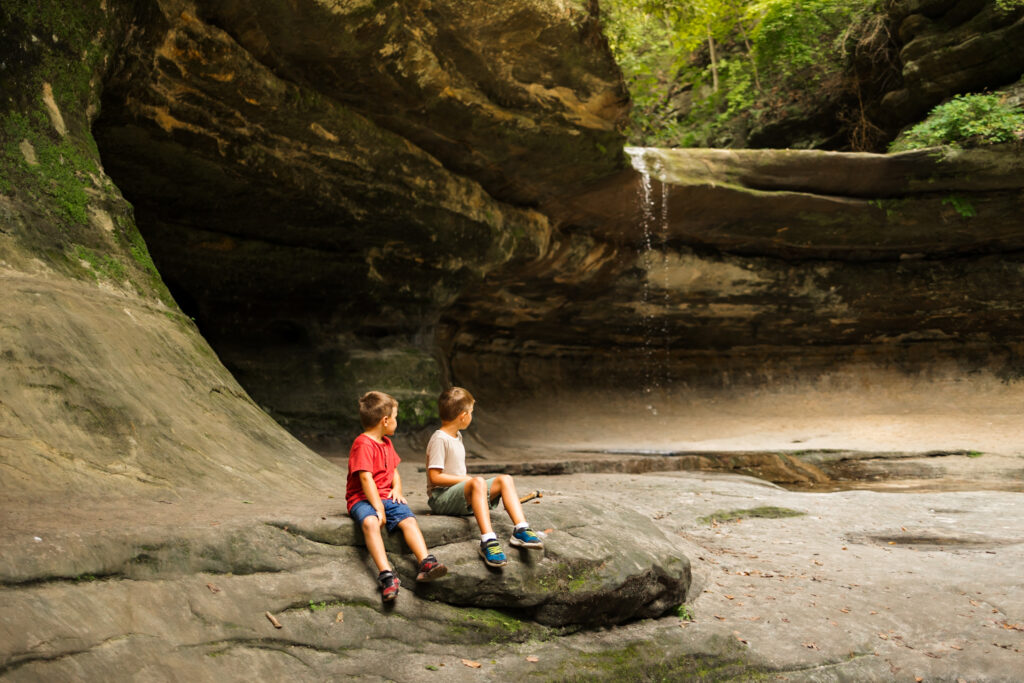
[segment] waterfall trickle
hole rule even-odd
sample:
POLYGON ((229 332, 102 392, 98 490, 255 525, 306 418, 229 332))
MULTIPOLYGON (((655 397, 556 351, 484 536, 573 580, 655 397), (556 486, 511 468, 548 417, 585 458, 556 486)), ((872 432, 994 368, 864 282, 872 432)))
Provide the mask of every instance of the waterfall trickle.
MULTIPOLYGON (((646 149, 629 147, 625 150, 630 157, 632 165, 641 175, 640 191, 638 197, 642 242, 637 264, 645 271, 642 276, 639 309, 643 339, 644 392, 649 395, 657 390, 668 389, 671 382, 669 362, 671 347, 668 316, 669 308, 668 265, 666 249, 669 222, 668 185, 659 181, 655 189, 646 149)), ((652 413, 657 414, 657 408, 652 404, 647 407, 652 413)))

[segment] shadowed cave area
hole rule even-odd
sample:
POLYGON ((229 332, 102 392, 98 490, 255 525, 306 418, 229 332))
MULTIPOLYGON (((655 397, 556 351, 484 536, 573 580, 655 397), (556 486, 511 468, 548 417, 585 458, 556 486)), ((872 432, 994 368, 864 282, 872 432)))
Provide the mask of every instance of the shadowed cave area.
MULTIPOLYGON (((1020 301, 1008 282, 1021 271, 1019 154, 962 156, 942 163, 924 154, 832 156, 816 152, 638 152, 632 169, 617 132, 626 99, 610 56, 583 26, 569 44, 586 58, 545 60, 543 50, 493 52, 492 37, 516 35, 551 17, 518 11, 481 26, 454 8, 430 25, 467 22, 454 43, 443 33, 407 37, 438 60, 426 86, 399 78, 406 53, 382 64, 367 58, 383 35, 364 12, 336 13, 319 24, 313 7, 296 12, 303 31, 285 31, 269 11, 250 17, 239 3, 222 3, 193 17, 164 2, 125 49, 103 90, 102 114, 93 127, 106 170, 133 205, 140 230, 169 289, 244 388, 283 425, 309 444, 346 443, 354 425, 353 398, 370 387, 389 391, 403 401, 403 417, 410 429, 432 423, 433 398, 444 382, 461 383, 495 404, 543 392, 585 397, 610 390, 651 411, 645 393, 687 402, 704 391, 764 391, 825 384, 844 391, 853 366, 911 384, 932 374, 968 377, 983 371, 1001 382, 1019 375, 1020 301), (560 79, 574 87, 575 99, 539 97, 520 80, 527 67, 539 81, 560 79), (967 219, 947 199, 967 192, 978 212, 967 219), (484 94, 491 107, 462 127, 451 113, 477 109, 484 94), (445 97, 452 83, 473 84, 478 93, 445 97), (338 32, 359 37, 342 49, 330 37, 338 32), (480 81, 481 52, 492 58, 487 81, 480 81), (508 130, 508 117, 532 120, 519 131, 508 130)), ((373 20, 399 32, 407 16, 386 13, 373 20)), ((549 27, 539 37, 563 48, 566 36, 549 27)))

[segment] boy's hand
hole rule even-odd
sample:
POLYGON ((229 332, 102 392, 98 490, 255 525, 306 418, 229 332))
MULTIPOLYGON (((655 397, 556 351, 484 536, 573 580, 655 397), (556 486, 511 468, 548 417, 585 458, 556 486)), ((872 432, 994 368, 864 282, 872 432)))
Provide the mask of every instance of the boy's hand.
POLYGON ((393 489, 389 494, 388 498, 400 503, 404 504, 408 504, 406 498, 398 491, 393 489))
POLYGON ((385 509, 382 505, 381 507, 375 508, 381 527, 384 527, 386 523, 386 516, 385 509))

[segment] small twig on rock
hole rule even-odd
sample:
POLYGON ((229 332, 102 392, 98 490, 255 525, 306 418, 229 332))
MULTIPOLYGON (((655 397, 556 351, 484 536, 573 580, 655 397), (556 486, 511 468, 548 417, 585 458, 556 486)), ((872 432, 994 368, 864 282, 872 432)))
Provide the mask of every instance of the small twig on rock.
POLYGON ((539 491, 536 490, 531 492, 520 498, 520 503, 524 503, 529 501, 535 498, 540 498, 544 495, 539 491))
POLYGON ((265 612, 265 615, 275 628, 279 629, 282 628, 282 624, 269 612, 265 612))

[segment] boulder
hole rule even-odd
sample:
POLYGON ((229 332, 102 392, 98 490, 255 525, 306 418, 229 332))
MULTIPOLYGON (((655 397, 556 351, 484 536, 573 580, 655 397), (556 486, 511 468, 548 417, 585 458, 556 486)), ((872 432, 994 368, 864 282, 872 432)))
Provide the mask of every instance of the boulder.
MULTIPOLYGON (((536 525, 549 527, 544 550, 510 550, 510 563, 502 570, 487 569, 477 553, 479 535, 466 519, 419 516, 429 547, 450 568, 449 575, 432 584, 415 584, 415 560, 396 534, 388 536, 388 551, 403 581, 394 606, 381 606, 373 568, 354 522, 330 500, 286 507, 237 501, 141 504, 90 509, 71 523, 37 509, 12 516, 4 531, 5 554, 0 562, 0 592, 10 615, 0 621, 0 672, 12 681, 69 676, 92 681, 162 670, 206 679, 222 670, 299 675, 355 675, 386 645, 397 662, 415 659, 415 654, 456 647, 472 656, 485 644, 516 642, 558 633, 546 627, 579 628, 660 616, 685 601, 691 577, 688 560, 650 519, 630 509, 557 492, 529 511, 536 525)), ((502 536, 509 532, 508 524, 497 524, 502 536)))

